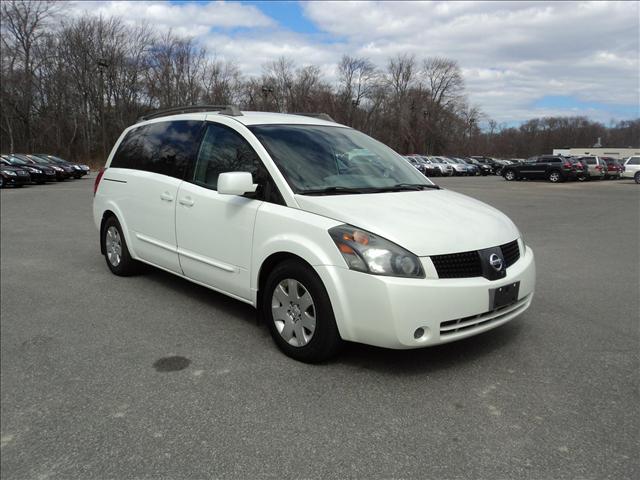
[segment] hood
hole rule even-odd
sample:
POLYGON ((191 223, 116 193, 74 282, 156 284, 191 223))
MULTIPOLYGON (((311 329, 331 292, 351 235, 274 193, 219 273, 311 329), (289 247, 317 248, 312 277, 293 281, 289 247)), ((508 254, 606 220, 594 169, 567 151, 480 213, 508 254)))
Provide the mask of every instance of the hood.
POLYGON ((508 217, 493 207, 471 198, 448 190, 426 190, 422 191, 396 192, 369 194, 314 196, 306 195, 296 195, 296 199, 301 209, 358 227, 383 237, 401 246, 419 256, 427 256, 476 250, 496 246, 513 241, 520 235, 518 229, 508 217))

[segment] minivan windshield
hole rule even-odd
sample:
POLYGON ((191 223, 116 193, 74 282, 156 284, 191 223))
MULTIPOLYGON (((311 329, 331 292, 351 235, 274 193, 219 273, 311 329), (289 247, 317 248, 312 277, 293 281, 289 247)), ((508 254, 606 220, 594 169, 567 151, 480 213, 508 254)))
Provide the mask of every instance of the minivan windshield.
POLYGON ((375 193, 388 191, 419 190, 430 188, 438 188, 398 154, 383 144, 356 130, 343 127, 307 125, 257 125, 249 127, 268 152, 295 193, 306 194, 375 193))

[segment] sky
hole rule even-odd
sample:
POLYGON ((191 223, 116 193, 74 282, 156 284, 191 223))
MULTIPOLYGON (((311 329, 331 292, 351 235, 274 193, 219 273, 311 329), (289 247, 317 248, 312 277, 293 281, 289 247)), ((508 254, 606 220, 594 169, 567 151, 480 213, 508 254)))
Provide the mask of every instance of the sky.
POLYGON ((431 56, 444 56, 458 61, 462 70, 470 103, 479 106, 487 116, 504 125, 515 125, 534 117, 562 115, 583 115, 602 122, 640 117, 640 2, 462 2, 417 2, 279 1, 151 2, 104 1, 100 2, 71 2, 66 4, 70 14, 116 15, 128 23, 145 22, 160 30, 191 36, 217 58, 236 62, 245 75, 260 75, 263 63, 285 56, 301 65, 318 64, 328 80, 335 81, 337 63, 344 54, 368 58, 381 68, 385 68, 388 59, 398 54, 413 54, 418 61, 431 56))

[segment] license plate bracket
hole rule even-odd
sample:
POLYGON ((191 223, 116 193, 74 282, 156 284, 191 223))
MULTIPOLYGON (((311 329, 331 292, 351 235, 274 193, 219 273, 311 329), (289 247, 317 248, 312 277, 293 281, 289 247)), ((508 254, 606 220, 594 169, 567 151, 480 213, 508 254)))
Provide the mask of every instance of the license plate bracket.
POLYGON ((518 281, 489 290, 489 310, 493 310, 502 307, 510 305, 517 301, 518 297, 520 282, 518 281))

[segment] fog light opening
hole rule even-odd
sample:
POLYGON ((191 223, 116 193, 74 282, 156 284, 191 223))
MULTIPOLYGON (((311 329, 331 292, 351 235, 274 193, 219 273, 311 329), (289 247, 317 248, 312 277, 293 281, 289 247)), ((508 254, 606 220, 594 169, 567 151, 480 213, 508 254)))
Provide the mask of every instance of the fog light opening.
POLYGON ((421 327, 418 327, 414 332, 414 339, 419 340, 423 338, 425 334, 425 329, 421 327))

